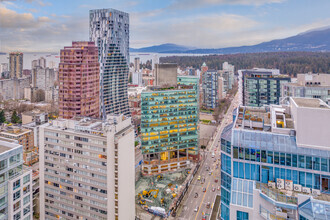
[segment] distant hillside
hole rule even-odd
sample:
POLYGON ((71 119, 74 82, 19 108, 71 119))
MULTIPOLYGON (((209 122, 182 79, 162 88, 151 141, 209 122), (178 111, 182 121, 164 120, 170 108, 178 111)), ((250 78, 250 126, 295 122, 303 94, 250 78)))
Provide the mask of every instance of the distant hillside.
POLYGON ((274 68, 279 69, 281 73, 295 76, 299 73, 305 73, 309 72, 320 73, 330 73, 330 52, 268 52, 264 53, 245 53, 233 54, 215 55, 193 56, 180 56, 160 57, 160 63, 176 63, 182 67, 186 67, 191 66, 200 69, 200 68, 204 61, 210 69, 222 69, 222 63, 227 61, 235 66, 235 72, 239 69, 247 69, 256 67, 265 68, 274 68))
POLYGON ((131 52, 144 52, 167 53, 184 53, 207 54, 224 54, 247 53, 270 52, 300 51, 322 52, 330 51, 330 28, 325 28, 327 29, 310 31, 299 34, 295 36, 283 39, 266 42, 251 46, 230 47, 226 48, 212 49, 189 49, 188 47, 171 44, 165 44, 157 46, 143 48, 137 49, 131 49, 131 52))
POLYGON ((159 53, 182 53, 189 50, 194 49, 190 47, 181 46, 181 45, 172 44, 168 43, 169 44, 163 44, 155 46, 141 48, 139 49, 130 48, 130 52, 142 52, 159 53))

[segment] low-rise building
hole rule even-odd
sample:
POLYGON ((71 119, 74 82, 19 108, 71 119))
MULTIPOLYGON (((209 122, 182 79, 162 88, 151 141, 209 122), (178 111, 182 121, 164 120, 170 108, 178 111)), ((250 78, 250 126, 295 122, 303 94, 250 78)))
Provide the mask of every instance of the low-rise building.
POLYGON ((35 122, 37 126, 38 125, 48 122, 48 113, 39 111, 40 110, 32 110, 34 111, 24 112, 22 114, 22 125, 29 124, 27 123, 35 122))
POLYGON ((330 104, 330 74, 312 73, 308 73, 306 74, 299 74, 298 73, 296 82, 289 83, 283 84, 282 89, 282 97, 299 97, 314 98, 318 98, 329 104, 330 104))

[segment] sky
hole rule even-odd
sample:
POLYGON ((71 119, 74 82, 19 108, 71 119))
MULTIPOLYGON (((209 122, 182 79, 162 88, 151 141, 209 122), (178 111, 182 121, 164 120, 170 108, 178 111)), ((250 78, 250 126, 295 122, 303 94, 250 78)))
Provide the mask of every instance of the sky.
POLYGON ((329 26, 330 22, 330 0, 325 0, 0 0, 0 51, 5 52, 13 51, 32 52, 57 52, 65 46, 70 46, 72 41, 89 40, 89 28, 88 23, 89 9, 112 8, 130 13, 130 47, 138 48, 166 43, 171 43, 198 48, 219 48, 235 46, 251 45, 275 39, 285 38, 313 29, 329 26))

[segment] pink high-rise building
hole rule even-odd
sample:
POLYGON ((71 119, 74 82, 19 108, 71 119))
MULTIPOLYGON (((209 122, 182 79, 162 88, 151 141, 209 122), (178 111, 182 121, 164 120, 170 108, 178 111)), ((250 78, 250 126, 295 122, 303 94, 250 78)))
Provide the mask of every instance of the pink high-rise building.
POLYGON ((98 57, 98 49, 93 42, 72 42, 72 46, 65 47, 60 52, 59 75, 59 117, 68 119, 77 116, 99 117, 99 112, 100 77, 98 57))

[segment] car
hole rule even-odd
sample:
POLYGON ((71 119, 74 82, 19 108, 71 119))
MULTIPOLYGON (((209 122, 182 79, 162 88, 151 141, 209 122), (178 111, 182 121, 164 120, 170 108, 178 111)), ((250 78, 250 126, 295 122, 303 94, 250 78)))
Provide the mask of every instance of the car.
POLYGON ((203 188, 203 192, 206 192, 206 188, 203 188))
POLYGON ((212 190, 213 193, 215 191, 215 187, 213 187, 212 190))
POLYGON ((199 208, 198 205, 194 210, 194 212, 198 212, 199 208))
POLYGON ((201 176, 198 176, 198 179, 196 180, 200 181, 201 180, 201 176))
POLYGON ((209 172, 209 175, 212 175, 212 172, 209 172))
POLYGON ((219 182, 218 181, 218 179, 215 179, 215 183, 219 182))
POLYGON ((206 220, 206 215, 203 215, 202 218, 202 220, 206 220))
POLYGON ((217 188, 217 189, 219 192, 221 188, 220 187, 219 185, 217 188))
POLYGON ((211 204, 210 206, 210 202, 208 202, 206 206, 206 208, 210 208, 211 204))

